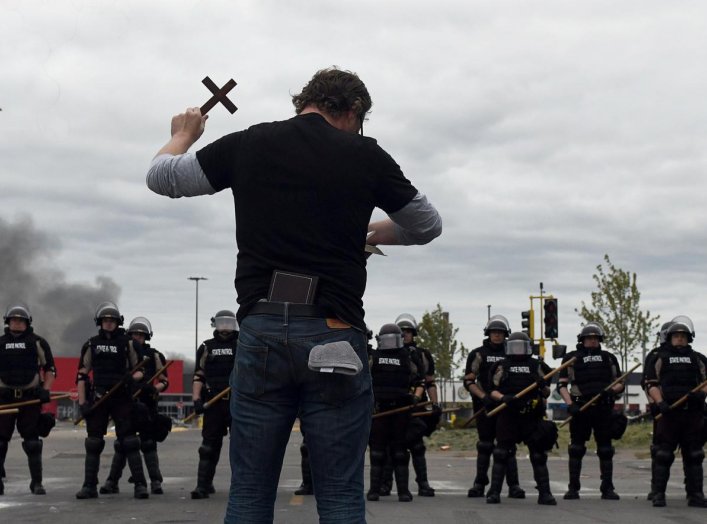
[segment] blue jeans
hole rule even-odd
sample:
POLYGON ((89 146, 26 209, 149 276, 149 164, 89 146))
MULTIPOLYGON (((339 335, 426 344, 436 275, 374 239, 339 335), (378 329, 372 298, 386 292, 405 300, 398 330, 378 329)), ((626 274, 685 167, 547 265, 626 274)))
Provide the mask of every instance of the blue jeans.
POLYGON ((315 497, 321 523, 365 524, 365 505, 363 495, 363 473, 365 452, 369 435, 373 400, 370 373, 367 363, 366 336, 353 328, 331 329, 325 319, 290 316, 286 324, 283 315, 248 315, 241 323, 235 365, 232 375, 230 460, 232 471, 231 485, 225 523, 256 524, 273 522, 274 504, 285 451, 295 419, 299 416, 303 433, 307 436, 315 497), (355 376, 315 372, 308 369, 308 359, 311 348, 318 345, 343 340, 350 342, 364 365, 363 370, 355 376))

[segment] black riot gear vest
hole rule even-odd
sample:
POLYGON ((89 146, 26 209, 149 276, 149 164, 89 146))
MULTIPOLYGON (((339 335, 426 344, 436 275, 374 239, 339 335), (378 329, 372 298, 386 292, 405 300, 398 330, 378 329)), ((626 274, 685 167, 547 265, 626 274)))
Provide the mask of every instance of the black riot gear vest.
POLYGON ((701 382, 700 377, 699 357, 689 346, 678 348, 668 345, 666 350, 661 350, 658 357, 662 362, 660 373, 660 385, 663 397, 668 403, 672 403, 689 392, 701 382))
POLYGON ((238 331, 233 331, 231 335, 224 339, 214 331, 214 338, 208 340, 204 342, 207 354, 204 367, 205 378, 207 383, 214 393, 217 393, 229 386, 229 377, 234 366, 238 336, 238 331))
POLYGON ((612 361, 611 354, 598 348, 593 350, 587 349, 582 345, 578 344, 578 349, 575 356, 573 385, 576 386, 583 396, 594 396, 599 393, 612 382, 613 377, 612 370, 612 361))
MULTIPOLYGON (((505 395, 515 395, 538 380, 543 377, 539 372, 540 364, 538 360, 530 356, 522 357, 506 358, 503 362, 503 375, 498 390, 505 395)), ((529 400, 540 394, 537 390, 528 394, 524 398, 529 400)))
POLYGON ((91 365, 93 372, 93 378, 94 386, 101 392, 105 392, 122 380, 125 375, 129 370, 128 353, 128 346, 129 340, 122 329, 119 329, 109 335, 102 330, 99 330, 99 335, 92 337, 88 342, 91 353, 91 365))
POLYGON ((32 382, 39 371, 37 347, 37 338, 29 328, 19 336, 13 336, 6 327, 4 336, 0 337, 0 378, 5 386, 20 387, 28 385, 32 382))
POLYGON ((378 350, 373 352, 371 364, 371 376, 372 380, 374 397, 376 401, 395 401, 405 399, 410 393, 410 386, 411 370, 409 349, 403 348, 388 350, 378 350))

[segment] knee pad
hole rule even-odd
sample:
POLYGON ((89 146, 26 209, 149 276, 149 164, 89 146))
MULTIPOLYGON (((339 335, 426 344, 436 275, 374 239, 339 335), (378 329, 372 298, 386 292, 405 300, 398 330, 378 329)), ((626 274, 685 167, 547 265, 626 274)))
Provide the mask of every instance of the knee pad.
POLYGON ((212 460, 215 454, 214 449, 210 444, 204 441, 198 450, 199 455, 200 459, 205 460, 212 460))
POLYGON ((530 452, 530 460, 532 465, 537 466, 544 466, 547 462, 547 454, 543 452, 535 451, 530 452))
POLYGON ((140 448, 143 453, 146 453, 154 451, 157 449, 157 444, 155 440, 150 439, 142 440, 141 438, 140 443, 140 448))
POLYGON ((656 463, 665 466, 670 467, 674 460, 674 453, 672 449, 662 447, 658 447, 656 451, 655 458, 656 463))
POLYGON ((705 457, 704 449, 700 448, 692 448, 688 450, 683 450, 683 459, 686 464, 697 465, 701 464, 705 457))
POLYGON ((114 452, 118 454, 122 454, 123 452, 123 447, 122 449, 121 441, 117 440, 115 440, 114 443, 113 448, 114 446, 114 452))
POLYGON ((371 463, 379 464, 381 465, 385 463, 386 459, 386 453, 385 449, 379 448, 370 448, 370 459, 371 463))
POLYGON ((85 449, 88 454, 95 454, 100 455, 105 447, 105 443, 104 439, 95 437, 87 437, 85 440, 85 449))
POLYGON ((514 455, 513 450, 507 448, 495 447, 492 452, 493 456, 495 462, 505 463, 514 455))
POLYGON ((494 447, 493 442, 487 441, 478 441, 476 447, 478 454, 491 455, 494 451, 494 447))
POLYGON ((23 440, 22 445, 23 449, 27 455, 34 455, 41 454, 43 446, 42 440, 37 439, 33 439, 29 440, 23 440))
POLYGON ((609 460, 613 458, 616 449, 612 446, 601 446, 597 448, 597 455, 600 460, 609 460))
POLYGON ((128 455, 132 453, 136 452, 140 450, 140 442, 139 438, 135 435, 131 435, 123 438, 121 443, 124 454, 128 455))
POLYGON ((584 445, 578 444, 573 444, 571 443, 568 447, 568 453, 569 457, 577 459, 582 459, 585 454, 587 449, 584 445))
POLYGON ((399 464, 407 463, 409 459, 409 455, 405 449, 395 449, 392 451, 393 461, 394 463, 399 464))
POLYGON ((421 438, 420 440, 415 441, 410 448, 410 450, 411 454, 417 456, 425 454, 426 448, 421 438))

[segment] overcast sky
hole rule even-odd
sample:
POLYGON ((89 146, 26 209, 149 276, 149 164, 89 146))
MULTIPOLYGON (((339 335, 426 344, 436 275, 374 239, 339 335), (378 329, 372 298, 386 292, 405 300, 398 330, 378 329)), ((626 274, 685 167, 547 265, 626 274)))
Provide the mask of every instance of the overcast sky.
POLYGON ((229 96, 240 109, 232 116, 221 105, 211 111, 206 131, 195 149, 230 132, 261 122, 288 118, 294 113, 289 96, 298 92, 316 70, 333 64, 359 73, 375 102, 365 131, 395 158, 409 179, 439 208, 444 220, 444 235, 428 246, 384 249, 389 256, 368 259, 367 323, 375 330, 404 311, 418 317, 442 303, 466 347, 477 347, 490 303, 493 313, 506 314, 515 330, 540 281, 560 300, 560 341, 572 344, 581 321, 574 311, 594 288, 592 274, 606 252, 618 267, 637 272, 643 307, 666 320, 678 314, 691 315, 697 328, 696 348, 707 338, 706 210, 707 71, 707 6, 704 2, 626 1, 330 1, 66 1, 2 0, 0 8, 0 219, 10 226, 30 223, 52 246, 33 265, 60 273, 67 282, 93 287, 98 276, 109 276, 120 288, 119 305, 127 319, 144 314, 154 323, 154 345, 164 351, 194 355, 194 285, 187 276, 209 277, 200 286, 199 339, 210 334, 209 319, 217 309, 236 308, 233 284, 235 257, 234 217, 230 191, 210 197, 172 200, 152 194, 145 186, 145 173, 154 154, 168 139, 171 116, 210 97, 200 80, 207 74, 220 86, 232 77, 239 83, 229 96))

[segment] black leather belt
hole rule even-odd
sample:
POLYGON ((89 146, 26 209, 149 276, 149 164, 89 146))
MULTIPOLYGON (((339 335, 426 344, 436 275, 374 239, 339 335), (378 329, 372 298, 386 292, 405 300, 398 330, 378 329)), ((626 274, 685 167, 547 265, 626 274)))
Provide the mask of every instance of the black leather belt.
POLYGON ((316 305, 275 302, 258 302, 250 308, 247 315, 256 314, 285 315, 286 310, 288 316, 295 317, 324 318, 331 317, 335 317, 335 315, 328 313, 326 309, 316 305))

